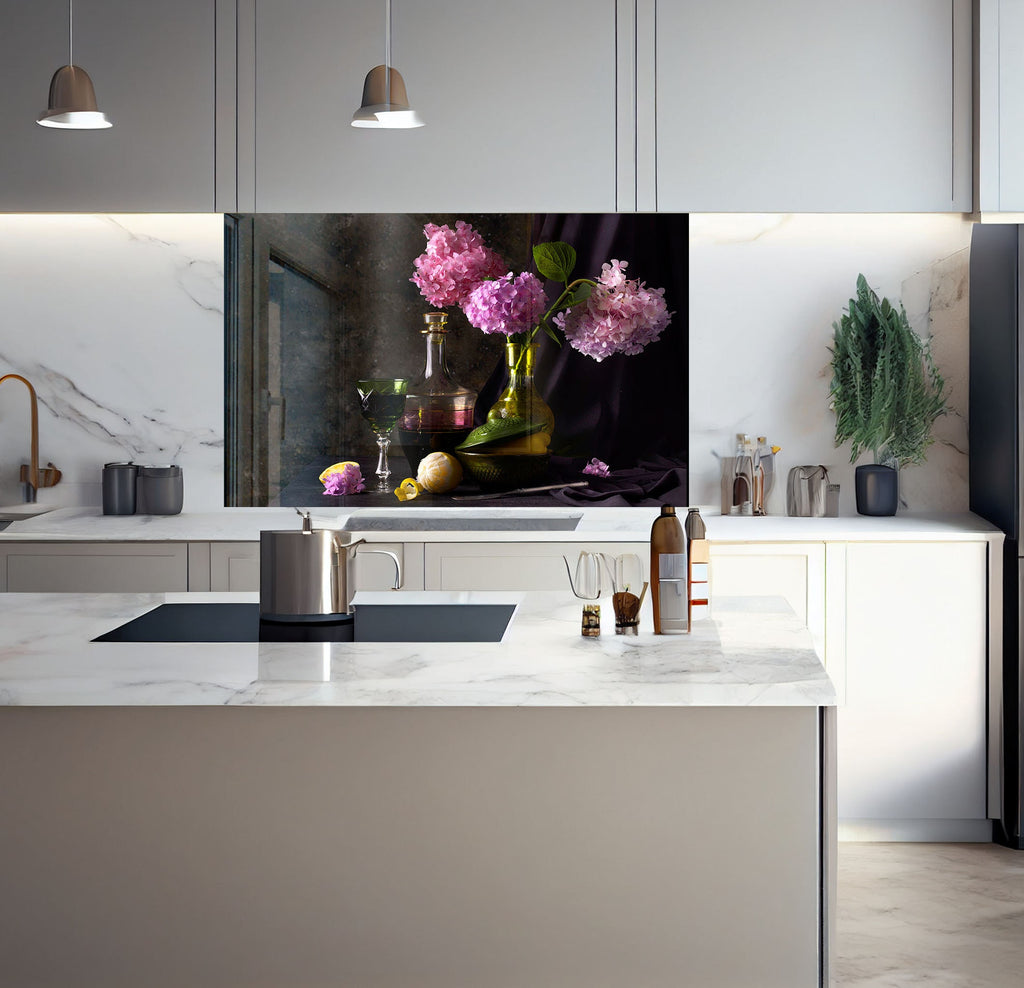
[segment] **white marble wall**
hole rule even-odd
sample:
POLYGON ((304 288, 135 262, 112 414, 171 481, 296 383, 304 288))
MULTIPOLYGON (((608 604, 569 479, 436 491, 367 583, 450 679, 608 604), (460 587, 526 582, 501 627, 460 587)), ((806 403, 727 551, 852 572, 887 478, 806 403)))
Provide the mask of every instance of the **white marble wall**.
MULTIPOLYGON (((206 510, 223 505, 223 217, 219 215, 34 215, 0 215, 0 376, 13 371, 30 379, 39 393, 40 464, 52 460, 64 473, 59 486, 40 491, 39 501, 59 505, 100 505, 102 463, 130 459, 143 463, 178 463, 183 467, 186 511, 206 510)), ((0 386, 0 505, 19 501, 18 465, 29 460, 29 403, 26 389, 16 381, 0 386)))
MULTIPOLYGON (((60 486, 40 492, 41 501, 63 505, 99 505, 101 464, 107 461, 178 462, 184 467, 187 511, 209 510, 223 505, 223 218, 219 215, 0 215, 0 375, 12 371, 28 376, 40 393, 40 460, 52 460, 65 474, 60 486)), ((784 475, 793 464, 825 463, 842 488, 841 511, 853 514, 853 471, 848 451, 833 446, 833 418, 827 407, 831 327, 853 293, 857 272, 863 272, 878 293, 902 299, 917 331, 934 336, 934 353, 949 384, 954 414, 940 420, 927 464, 903 471, 901 493, 914 510, 966 510, 967 256, 971 225, 957 215, 731 215, 692 215, 690 251, 690 367, 691 501, 713 511, 719 507, 717 454, 730 455, 736 431, 766 435, 780 447, 780 480, 768 504, 772 513, 784 513, 784 475)), ((0 389, 0 505, 18 500, 17 468, 28 456, 28 404, 24 388, 9 382, 0 389)))
POLYGON ((832 322, 838 320, 855 290, 856 276, 862 272, 878 294, 904 302, 912 326, 922 336, 932 335, 936 361, 947 382, 952 413, 938 421, 926 464, 901 471, 901 494, 910 510, 967 511, 968 252, 971 224, 958 215, 723 214, 690 216, 690 501, 717 513, 720 507, 719 470, 714 454, 732 455, 736 432, 766 436, 782 449, 778 461, 780 473, 769 501, 770 514, 785 514, 785 475, 793 465, 822 463, 829 467, 830 477, 841 485, 840 513, 855 514, 853 477, 848 448, 834 447, 834 417, 828 408, 832 322))

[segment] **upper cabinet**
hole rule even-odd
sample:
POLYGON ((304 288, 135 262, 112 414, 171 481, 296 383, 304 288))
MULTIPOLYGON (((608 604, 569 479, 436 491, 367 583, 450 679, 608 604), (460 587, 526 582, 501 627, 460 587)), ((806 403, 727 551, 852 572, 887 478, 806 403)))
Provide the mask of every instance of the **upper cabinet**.
POLYGON ((616 0, 444 0, 440 3, 392 0, 392 63, 403 75, 411 103, 426 124, 414 130, 369 130, 350 127, 367 71, 385 60, 384 0, 239 0, 239 139, 238 210, 267 212, 376 211, 608 211, 616 209, 616 0), (246 51, 255 50, 255 63, 247 64, 246 51))
POLYGON ((81 0, 74 8, 74 59, 93 79, 100 109, 113 121, 112 129, 93 131, 56 130, 39 126, 35 119, 46 106, 51 75, 69 60, 68 0, 5 0, 2 5, 3 27, 0 31, 0 62, 4 67, 4 86, 0 109, 0 211, 210 211, 214 209, 215 137, 215 0, 180 0, 162 4, 140 3, 136 0, 81 0))
POLYGON ((647 206, 664 211, 969 211, 972 207, 971 158, 971 0, 863 0, 828 4, 817 0, 784 0, 759 4, 741 0, 662 0, 656 4, 655 132, 655 201, 647 206))
POLYGON ((977 68, 976 113, 976 209, 981 213, 1004 212, 1024 212, 1024 0, 978 0, 975 56, 977 68))
MULTIPOLYGON (((385 60, 385 0, 179 0, 161 5, 128 0, 80 0, 74 10, 74 59, 90 73, 114 128, 103 131, 49 131, 34 122, 46 103, 50 75, 68 59, 68 0, 0 0, 0 52, 5 84, 0 107, 0 211, 475 212, 744 211, 968 211, 972 209, 971 0, 778 0, 770 4, 742 0, 392 0, 392 57, 426 126, 412 130, 367 130, 350 127, 367 71, 385 60)), ((1024 0, 978 0, 980 209, 1024 209, 1024 0)))

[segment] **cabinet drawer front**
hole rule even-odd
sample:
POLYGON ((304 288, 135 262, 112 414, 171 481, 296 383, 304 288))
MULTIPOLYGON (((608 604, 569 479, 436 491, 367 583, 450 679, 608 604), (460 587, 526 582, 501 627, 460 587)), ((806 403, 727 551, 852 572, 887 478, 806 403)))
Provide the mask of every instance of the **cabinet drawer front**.
POLYGON ((450 543, 425 546, 425 580, 427 589, 454 590, 539 590, 569 591, 569 583, 564 556, 574 571, 580 551, 602 552, 612 556, 635 552, 640 557, 646 579, 649 566, 649 543, 607 543, 450 543))
POLYGON ((187 546, 183 544, 159 545, 80 545, 71 546, 44 545, 10 549, 6 554, 7 588, 10 592, 137 593, 187 591, 187 546))

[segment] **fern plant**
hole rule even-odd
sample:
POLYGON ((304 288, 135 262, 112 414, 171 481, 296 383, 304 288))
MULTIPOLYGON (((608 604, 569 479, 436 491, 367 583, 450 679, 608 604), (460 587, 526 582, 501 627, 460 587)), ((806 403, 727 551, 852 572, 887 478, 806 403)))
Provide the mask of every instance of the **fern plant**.
POLYGON ((867 450, 873 451, 876 463, 894 458, 900 465, 923 462, 927 447, 933 442, 932 429, 935 420, 946 411, 943 379, 934 364, 928 343, 923 342, 910 326, 902 303, 897 310, 886 298, 880 300, 861 273, 858 277, 856 298, 850 299, 847 313, 834 326, 831 368, 830 403, 836 414, 835 446, 851 441, 851 463, 867 450))

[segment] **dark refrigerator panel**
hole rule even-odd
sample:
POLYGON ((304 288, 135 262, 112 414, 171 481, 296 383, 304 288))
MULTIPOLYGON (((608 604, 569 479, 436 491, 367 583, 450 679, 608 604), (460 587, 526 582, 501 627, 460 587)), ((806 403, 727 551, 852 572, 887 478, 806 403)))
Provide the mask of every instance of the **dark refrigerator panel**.
POLYGON ((972 237, 970 260, 970 360, 969 469, 971 510, 995 524, 1012 540, 1019 543, 1022 487, 1020 480, 1021 403, 1018 390, 1020 305, 1019 293, 1020 229, 1017 225, 975 225, 972 237))
POLYGON ((1004 555, 1002 683, 999 688, 999 706, 988 713, 999 734, 1000 817, 994 824, 993 839, 1014 848, 1024 849, 1021 769, 1024 762, 1022 675, 1024 648, 1020 633, 1024 616, 1024 559, 1020 557, 1021 520, 1024 515, 1024 485, 1021 474, 1024 427, 1024 395, 1021 391, 1024 320, 1022 227, 1015 225, 975 225, 972 235, 970 262, 969 472, 971 510, 999 527, 1006 535, 1004 555))

